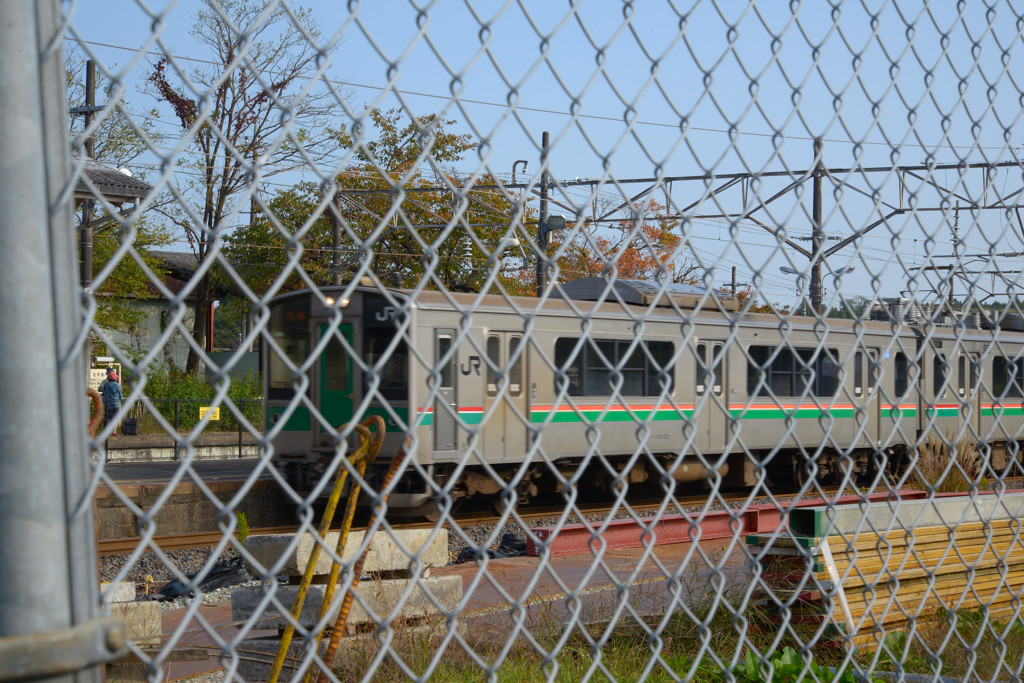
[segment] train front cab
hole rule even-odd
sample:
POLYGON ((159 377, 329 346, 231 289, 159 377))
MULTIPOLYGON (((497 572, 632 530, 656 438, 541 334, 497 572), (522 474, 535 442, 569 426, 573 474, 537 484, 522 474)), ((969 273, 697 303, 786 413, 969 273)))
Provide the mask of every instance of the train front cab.
POLYGON ((267 344, 263 344, 265 417, 268 431, 277 430, 273 437, 274 458, 290 483, 303 495, 311 491, 337 452, 335 429, 349 422, 361 422, 371 415, 381 415, 387 426, 387 436, 376 466, 367 478, 380 482, 376 470, 384 469, 401 444, 408 418, 408 382, 409 364, 406 339, 399 331, 393 300, 356 291, 338 304, 342 316, 339 323, 332 307, 345 292, 339 288, 324 288, 320 297, 305 291, 282 297, 272 304, 270 330, 281 354, 267 344), (305 373, 305 390, 293 380, 294 369, 306 363, 311 354, 316 357, 305 373), (373 382, 353 358, 360 357, 367 366, 377 367, 373 382))

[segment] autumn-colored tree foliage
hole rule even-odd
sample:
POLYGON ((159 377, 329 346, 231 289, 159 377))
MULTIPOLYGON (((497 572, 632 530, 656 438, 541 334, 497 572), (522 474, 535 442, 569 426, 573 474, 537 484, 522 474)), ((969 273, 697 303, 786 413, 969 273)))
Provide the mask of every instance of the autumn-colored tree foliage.
MULTIPOLYGON (((565 235, 552 234, 549 253, 557 258, 553 278, 558 282, 566 282, 585 277, 600 276, 664 282, 696 284, 700 282, 701 269, 699 265, 687 258, 682 248, 682 238, 676 231, 679 222, 659 216, 662 206, 652 202, 638 209, 634 218, 622 220, 604 227, 591 223, 572 227, 565 235)), ((524 294, 536 294, 535 275, 533 270, 516 273, 517 285, 509 285, 524 294)))
MULTIPOLYGON (((309 11, 293 8, 289 13, 279 6, 270 8, 261 0, 220 0, 216 3, 207 2, 197 13, 192 36, 209 51, 208 63, 181 73, 178 64, 162 57, 153 66, 148 83, 158 99, 169 106, 187 138, 190 154, 183 164, 183 172, 191 173, 192 181, 178 184, 185 201, 166 211, 168 218, 182 230, 202 268, 207 259, 216 253, 223 235, 238 223, 237 216, 249 210, 249 195, 256 190, 255 179, 283 173, 317 162, 335 151, 337 132, 330 127, 332 114, 339 103, 332 92, 302 92, 306 84, 317 75, 324 53, 316 46, 325 43, 309 11)), ((198 312, 211 305, 214 290, 211 269, 207 269, 192 283, 198 312)), ((207 337, 206 315, 198 314, 192 338, 202 347, 207 337)), ((198 354, 190 347, 186 371, 198 372, 198 354)))
MULTIPOLYGON (((776 313, 782 315, 787 315, 790 311, 790 304, 772 303, 758 303, 758 292, 748 285, 746 288, 737 291, 735 295, 739 303, 740 309, 753 313, 776 313)), ((731 294, 730 289, 722 286, 721 291, 731 294)))
POLYGON ((367 113, 367 125, 342 130, 337 141, 353 163, 336 176, 334 187, 303 182, 276 194, 250 225, 239 229, 228 239, 227 255, 248 284, 257 293, 286 291, 314 284, 322 285, 372 274, 389 285, 463 291, 480 291, 505 264, 502 239, 511 236, 517 204, 513 196, 495 187, 495 179, 485 176, 467 179, 447 169, 477 147, 470 136, 450 131, 455 122, 431 115, 409 119, 401 110, 374 110, 367 113), (340 234, 340 273, 332 272, 334 218, 340 234))

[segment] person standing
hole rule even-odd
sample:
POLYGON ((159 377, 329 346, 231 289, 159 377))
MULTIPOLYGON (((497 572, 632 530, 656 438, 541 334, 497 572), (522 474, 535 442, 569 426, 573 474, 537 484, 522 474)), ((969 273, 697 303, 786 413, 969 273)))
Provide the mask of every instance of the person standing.
MULTIPOLYGON (((109 368, 107 372, 107 379, 102 385, 102 394, 105 412, 105 424, 116 423, 121 404, 123 398, 118 374, 114 368, 109 368)), ((115 430, 112 435, 117 437, 116 425, 115 430)))

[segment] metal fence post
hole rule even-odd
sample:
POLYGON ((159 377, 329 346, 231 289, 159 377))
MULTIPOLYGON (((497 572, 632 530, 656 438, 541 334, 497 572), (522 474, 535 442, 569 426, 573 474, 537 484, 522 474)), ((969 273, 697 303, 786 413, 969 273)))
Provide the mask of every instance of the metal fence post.
POLYGON ((84 500, 90 461, 84 416, 85 369, 78 340, 82 322, 77 288, 72 209, 64 192, 70 179, 64 80, 62 31, 56 0, 22 0, 6 3, 0 21, 0 117, 9 131, 0 160, 0 291, 0 304, 8 323, 0 327, 0 381, 4 387, 30 386, 32 390, 3 392, 0 426, 0 587, 0 669, 6 677, 31 677, 49 681, 99 681, 99 664, 121 648, 124 632, 108 620, 97 619, 98 593, 91 501, 84 500))

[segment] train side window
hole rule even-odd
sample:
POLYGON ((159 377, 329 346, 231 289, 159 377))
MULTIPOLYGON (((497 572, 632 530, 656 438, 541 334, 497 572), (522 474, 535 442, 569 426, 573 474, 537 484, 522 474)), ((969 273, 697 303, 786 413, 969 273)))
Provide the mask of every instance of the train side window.
POLYGON ((877 349, 869 349, 868 383, 867 390, 869 394, 873 393, 878 383, 881 371, 878 360, 879 353, 877 349))
MULTIPOLYGON (((556 339, 555 350, 555 368, 561 368, 565 378, 562 382, 568 382, 567 393, 571 396, 610 396, 621 376, 621 385, 617 391, 623 395, 642 396, 658 395, 663 392, 662 385, 667 376, 666 392, 671 392, 673 384, 671 360, 674 354, 674 345, 670 342, 643 342, 630 350, 631 342, 626 340, 590 339, 574 358, 570 357, 579 340, 568 338, 556 339)), ((556 372, 556 390, 560 390, 559 377, 556 372)))
POLYGON ((487 337, 486 348, 487 361, 486 376, 486 389, 488 396, 495 396, 497 393, 497 379, 498 375, 497 368, 501 366, 500 351, 500 337, 494 335, 487 337))
POLYGON ((946 362, 945 357, 939 354, 935 354, 933 361, 933 395, 937 398, 945 396, 948 385, 949 366, 946 362))
POLYGON ((511 363, 508 374, 509 389, 510 395, 514 397, 520 395, 522 390, 522 364, 523 360, 522 356, 516 357, 516 353, 521 343, 521 338, 517 336, 509 338, 509 359, 511 363))
POLYGON ((837 368, 834 349, 794 349, 752 345, 749 349, 750 358, 747 381, 748 394, 752 396, 801 396, 808 393, 815 396, 835 396, 838 384, 837 368))
POLYGON ((894 360, 894 392, 896 396, 900 398, 906 395, 909 388, 909 367, 908 360, 905 354, 901 352, 896 352, 894 360))
POLYGON ((855 353, 854 368, 854 394, 857 396, 861 396, 863 392, 863 381, 864 377, 863 366, 863 354, 860 350, 855 353))
POLYGON ((1015 360, 996 356, 993 360, 993 396, 998 397, 1020 397, 1024 395, 1022 391, 1024 364, 1024 360, 1015 360))
POLYGON ((583 362, 586 349, 585 345, 573 358, 572 354, 579 340, 572 338, 558 338, 555 343, 555 375, 556 391, 561 391, 564 384, 566 393, 570 396, 583 396, 583 362))
POLYGON ((700 396, 704 394, 706 384, 709 380, 706 364, 707 346, 703 343, 697 344, 695 357, 696 365, 695 383, 696 395, 700 396))
POLYGON ((711 382, 712 388, 712 392, 716 395, 721 395, 723 388, 722 370, 723 356, 723 344, 715 344, 714 349, 713 356, 711 360, 712 364, 711 382))
POLYGON ((643 342, 643 346, 650 355, 650 359, 645 359, 645 395, 671 394, 674 389, 674 367, 672 361, 676 346, 670 342, 651 342, 643 342))
POLYGON ((440 365, 440 372, 439 376, 440 384, 440 388, 452 388, 454 385, 453 380, 452 359, 444 360, 452 346, 452 337, 447 335, 439 335, 437 338, 437 352, 436 356, 437 360, 440 365))
POLYGON ((958 393, 962 398, 966 393, 966 378, 967 380, 966 365, 967 359, 962 353, 958 357, 958 393))

